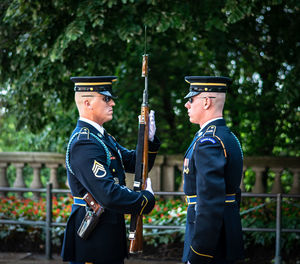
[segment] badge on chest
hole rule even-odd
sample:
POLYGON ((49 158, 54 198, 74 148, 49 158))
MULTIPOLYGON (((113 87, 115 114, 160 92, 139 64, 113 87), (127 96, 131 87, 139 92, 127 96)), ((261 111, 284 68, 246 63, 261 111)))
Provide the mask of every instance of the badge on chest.
POLYGON ((188 168, 189 164, 189 160, 190 159, 186 158, 184 160, 184 165, 183 172, 186 174, 190 173, 189 172, 189 166, 188 168))

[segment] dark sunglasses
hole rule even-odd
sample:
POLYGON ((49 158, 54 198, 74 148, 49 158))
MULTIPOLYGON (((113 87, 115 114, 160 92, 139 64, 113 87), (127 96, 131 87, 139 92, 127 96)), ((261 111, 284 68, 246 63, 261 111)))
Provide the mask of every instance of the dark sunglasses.
MULTIPOLYGON (((109 103, 112 99, 113 98, 109 96, 106 96, 102 97, 102 99, 104 102, 109 103)), ((101 97, 101 96, 86 95, 82 95, 82 97, 101 97)))
POLYGON ((112 98, 108 96, 105 96, 102 98, 104 102, 109 103, 112 99, 112 98))
MULTIPOLYGON (((194 97, 190 97, 189 99, 188 97, 188 102, 191 103, 193 103, 194 99, 194 97)), ((217 98, 215 97, 197 97, 202 99, 205 98, 217 98)))

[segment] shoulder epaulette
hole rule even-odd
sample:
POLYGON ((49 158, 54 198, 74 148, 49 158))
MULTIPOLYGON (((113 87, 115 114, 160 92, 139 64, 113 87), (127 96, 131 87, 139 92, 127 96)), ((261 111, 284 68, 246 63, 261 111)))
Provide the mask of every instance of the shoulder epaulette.
POLYGON ((216 130, 216 126, 214 125, 212 125, 208 127, 202 135, 202 136, 197 139, 194 145, 193 149, 195 149, 196 144, 199 140, 200 143, 207 142, 209 142, 213 144, 217 143, 217 141, 219 141, 223 149, 225 158, 227 158, 227 154, 225 146, 221 139, 217 136, 215 134, 216 130))
POLYGON ((105 151, 107 159, 107 164, 109 167, 111 162, 110 157, 110 153, 107 147, 104 143, 99 137, 92 133, 90 133, 89 129, 85 127, 82 127, 80 131, 74 134, 69 141, 67 148, 66 155, 66 166, 73 175, 75 173, 73 172, 69 161, 70 149, 71 145, 77 135, 77 140, 82 139, 90 139, 90 135, 98 141, 103 147, 105 151))
POLYGON ((89 139, 90 133, 89 129, 85 127, 83 127, 83 129, 82 127, 78 133, 77 138, 78 139, 89 139))
POLYGON ((217 126, 212 125, 210 126, 209 126, 197 140, 195 143, 194 148, 195 148, 196 143, 199 141, 201 143, 205 142, 209 142, 213 144, 215 144, 217 142, 215 137, 216 127, 217 126))
POLYGON ((203 134, 202 137, 211 136, 215 136, 216 128, 216 126, 214 125, 212 125, 208 127, 203 134))

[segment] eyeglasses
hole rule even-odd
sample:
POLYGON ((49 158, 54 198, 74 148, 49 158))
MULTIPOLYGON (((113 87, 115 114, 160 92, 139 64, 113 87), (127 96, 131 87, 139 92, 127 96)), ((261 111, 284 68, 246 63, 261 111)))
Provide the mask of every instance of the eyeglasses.
MULTIPOLYGON (((188 102, 190 103, 194 103, 193 102, 195 98, 194 97, 190 97, 189 99, 188 97, 188 102)), ((207 98, 215 98, 217 97, 212 97, 207 96, 203 97, 195 97, 198 98, 202 99, 207 98)))
POLYGON ((82 95, 82 97, 102 97, 102 100, 107 103, 109 103, 112 99, 112 97, 106 96, 103 97, 101 96, 85 95, 82 95))
POLYGON ((103 99, 104 102, 109 103, 112 99, 112 98, 108 96, 104 96, 103 99))

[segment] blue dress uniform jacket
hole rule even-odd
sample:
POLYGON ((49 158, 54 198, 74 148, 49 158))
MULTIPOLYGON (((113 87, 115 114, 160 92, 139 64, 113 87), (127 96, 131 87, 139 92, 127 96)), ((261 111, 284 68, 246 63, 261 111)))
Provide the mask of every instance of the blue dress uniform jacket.
POLYGON ((239 141, 226 125, 224 119, 218 119, 210 123, 197 134, 185 155, 183 171, 184 177, 184 189, 189 205, 187 211, 187 219, 184 248, 183 257, 183 263, 189 260, 192 264, 205 263, 213 263, 218 260, 234 261, 243 257, 243 243, 241 222, 239 213, 240 193, 240 184, 242 176, 243 162, 243 155, 239 141))
MULTIPOLYGON (((107 134, 103 135, 93 126, 83 121, 78 120, 76 129, 74 130, 70 139, 66 155, 66 160, 68 180, 73 197, 82 198, 86 192, 90 192, 96 201, 105 208, 96 227, 85 241, 77 235, 77 231, 85 215, 86 211, 86 207, 76 204, 72 204, 72 211, 67 223, 62 250, 62 256, 64 261, 107 263, 123 260, 127 255, 127 244, 125 223, 123 214, 140 213, 148 213, 153 209, 155 202, 154 196, 149 192, 145 190, 138 192, 132 191, 125 186, 125 172, 134 173, 135 167, 136 151, 127 149, 118 144, 113 137, 107 134)), ((153 166, 157 150, 160 145, 159 141, 156 137, 154 141, 149 143, 149 170, 153 166)))

